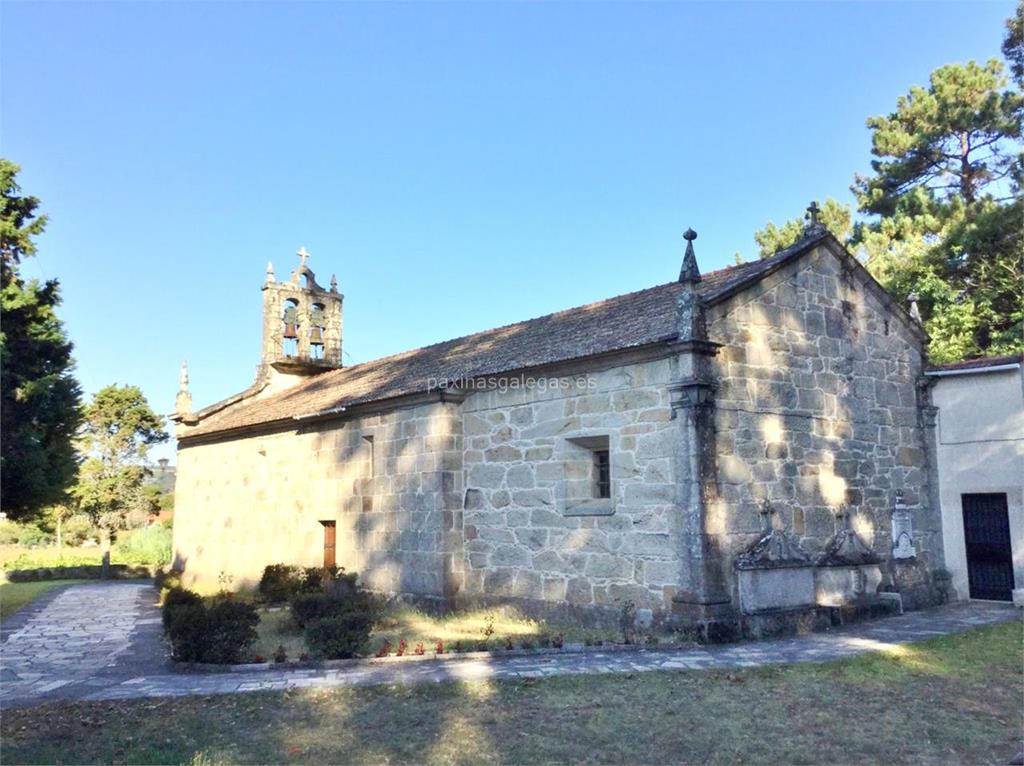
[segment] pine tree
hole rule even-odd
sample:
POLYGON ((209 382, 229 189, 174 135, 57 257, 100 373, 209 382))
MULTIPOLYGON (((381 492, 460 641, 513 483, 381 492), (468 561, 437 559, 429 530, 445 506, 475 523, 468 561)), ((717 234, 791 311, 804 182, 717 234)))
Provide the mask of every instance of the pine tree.
MULTIPOLYGON (((822 208, 822 222, 864 262, 873 275, 903 304, 910 293, 918 293, 925 327, 931 338, 929 354, 936 363, 980 355, 1009 353, 1024 349, 1024 155, 1021 142, 1024 101, 1019 87, 1024 79, 1024 0, 1008 23, 1003 48, 1018 88, 1009 85, 999 61, 946 65, 932 72, 928 87, 912 87, 889 115, 869 118, 867 124, 872 134, 873 174, 856 178, 852 187, 862 219, 850 229, 850 209, 830 199, 822 208)), ((777 227, 771 223, 755 234, 762 258, 798 240, 804 224, 797 218, 777 227)))
POLYGON ((77 484, 71 489, 80 510, 92 517, 101 532, 105 549, 109 549, 111 539, 126 526, 129 514, 136 512, 156 512, 154 498, 145 492, 144 483, 148 473, 145 463, 149 446, 168 440, 163 418, 154 412, 139 387, 111 385, 99 390, 85 409, 80 444, 84 459, 77 484))
POLYGON ((72 346, 55 311, 60 302, 58 281, 23 280, 18 273, 21 261, 36 254, 33 238, 43 232, 47 217, 37 214, 38 198, 22 195, 15 179, 20 167, 0 157, 0 310, 3 316, 0 343, 0 506, 12 519, 35 516, 46 506, 60 501, 75 478, 77 467, 73 438, 80 420, 81 389, 73 376, 72 346))
POLYGON ((869 270, 901 300, 910 292, 919 293, 925 326, 931 337, 930 355, 935 362, 1019 350, 1024 344, 1024 240, 1021 229, 1024 213, 1020 184, 1022 94, 1008 86, 1001 63, 992 59, 986 64, 946 65, 932 73, 929 88, 915 87, 898 100, 895 113, 867 120, 872 133, 873 176, 856 178, 853 188, 860 212, 875 217, 855 227, 854 244, 862 246, 869 270))

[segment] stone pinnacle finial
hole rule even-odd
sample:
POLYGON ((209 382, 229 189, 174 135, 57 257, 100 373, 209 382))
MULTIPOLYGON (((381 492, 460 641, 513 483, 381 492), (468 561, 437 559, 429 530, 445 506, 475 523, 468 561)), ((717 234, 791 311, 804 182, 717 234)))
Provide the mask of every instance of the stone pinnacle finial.
POLYGON ((186 415, 192 412, 192 398, 189 389, 189 377, 187 361, 183 360, 180 368, 179 379, 179 390, 176 396, 175 405, 175 413, 179 415, 186 415))
POLYGON ((332 274, 330 282, 330 288, 331 292, 337 292, 337 288, 338 284, 337 280, 336 275, 332 274))
POLYGON ((299 247, 301 248, 297 251, 297 255, 300 259, 300 269, 305 268, 307 264, 307 260, 310 256, 310 253, 303 247, 299 247))
POLYGON ((919 323, 923 322, 918 304, 919 298, 919 294, 911 292, 907 297, 908 302, 909 300, 909 313, 912 318, 919 323))
POLYGON ((683 236, 687 243, 682 266, 679 278, 679 282, 686 283, 696 283, 702 280, 697 263, 693 245, 693 241, 697 238, 697 234, 692 228, 688 228, 683 236))
POLYGON ((276 279, 272 262, 268 261, 266 269, 266 283, 275 283, 276 279))

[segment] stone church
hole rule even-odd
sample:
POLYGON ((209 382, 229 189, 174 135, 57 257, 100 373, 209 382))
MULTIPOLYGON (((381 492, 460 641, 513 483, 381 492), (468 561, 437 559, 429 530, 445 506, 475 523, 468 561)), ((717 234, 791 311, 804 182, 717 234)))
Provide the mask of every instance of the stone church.
POLYGON ((607 621, 630 603, 641 621, 691 626, 708 638, 799 628, 852 605, 916 608, 953 596, 945 579, 935 465, 934 414, 924 376, 926 338, 914 306, 905 311, 816 219, 814 204, 802 240, 768 258, 700 275, 691 230, 677 281, 356 365, 342 366, 342 296, 334 279, 323 289, 300 250, 300 265, 282 282, 269 264, 263 286, 263 354, 253 386, 216 404, 193 411, 185 368, 175 414, 178 445, 174 554, 187 582, 254 584, 268 563, 343 566, 373 590, 447 607, 509 602, 535 614, 607 621))

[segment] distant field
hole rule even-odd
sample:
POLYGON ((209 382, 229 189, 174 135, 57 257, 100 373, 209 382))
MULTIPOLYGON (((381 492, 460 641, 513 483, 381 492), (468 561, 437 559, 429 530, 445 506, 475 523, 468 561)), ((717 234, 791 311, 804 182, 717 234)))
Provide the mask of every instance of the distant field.
POLYGON ((0 545, 0 569, 7 568, 7 565, 23 557, 34 563, 39 562, 38 566, 56 566, 58 561, 72 565, 97 564, 101 562, 102 552, 99 546, 87 548, 70 547, 66 546, 60 549, 53 546, 33 548, 28 548, 17 545, 0 545))

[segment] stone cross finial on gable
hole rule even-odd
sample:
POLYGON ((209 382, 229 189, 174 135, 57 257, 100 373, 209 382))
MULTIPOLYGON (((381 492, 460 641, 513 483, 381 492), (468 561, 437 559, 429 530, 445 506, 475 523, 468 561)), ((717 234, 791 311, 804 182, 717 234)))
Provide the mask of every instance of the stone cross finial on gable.
POLYGON ((694 251, 693 242, 697 237, 697 233, 692 228, 688 228, 683 236, 687 243, 679 279, 680 282, 689 283, 694 283, 699 282, 701 278, 694 251))
POLYGON ((820 225, 820 222, 818 217, 821 211, 820 207, 818 205, 817 201, 812 201, 810 205, 806 209, 808 214, 807 217, 808 218, 810 227, 816 227, 820 225))
POLYGON ((189 378, 187 360, 183 360, 180 367, 179 380, 179 389, 187 392, 189 384, 189 378))
POLYGON ((297 254, 300 259, 300 268, 305 268, 307 260, 310 256, 310 254, 304 247, 300 247, 300 248, 297 252, 297 254))

